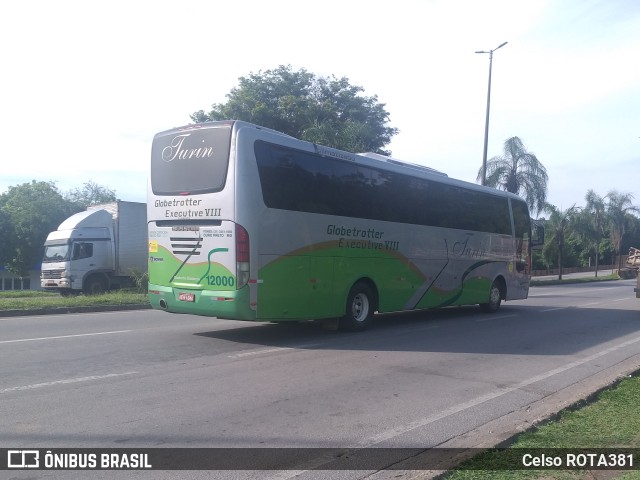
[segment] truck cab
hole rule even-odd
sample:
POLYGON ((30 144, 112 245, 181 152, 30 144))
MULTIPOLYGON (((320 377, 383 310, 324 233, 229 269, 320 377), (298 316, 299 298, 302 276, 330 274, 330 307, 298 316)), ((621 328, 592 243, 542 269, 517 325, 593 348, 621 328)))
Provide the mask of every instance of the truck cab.
POLYGON ((45 250, 41 270, 41 286, 44 290, 57 291, 64 295, 76 292, 95 293, 101 293, 109 288, 109 274, 114 268, 114 253, 113 230, 110 225, 113 221, 110 213, 104 210, 79 212, 63 222, 57 230, 49 234, 45 243, 45 250))

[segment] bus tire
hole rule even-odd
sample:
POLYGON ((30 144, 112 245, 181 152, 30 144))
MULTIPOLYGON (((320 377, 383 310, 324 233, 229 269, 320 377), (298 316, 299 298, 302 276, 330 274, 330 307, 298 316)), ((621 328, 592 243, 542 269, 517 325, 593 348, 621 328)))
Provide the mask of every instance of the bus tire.
POLYGON ((503 293, 501 288, 501 284, 498 280, 494 280, 491 286, 489 293, 489 302, 480 304, 480 308, 483 312, 490 313, 496 312, 499 308, 503 297, 503 293))
POLYGON ((104 293, 107 289, 105 279, 98 275, 92 275, 85 281, 83 291, 85 295, 96 295, 104 293))
POLYGON ((357 282, 351 289, 347 298, 346 309, 346 313, 340 320, 340 326, 344 329, 350 331, 363 331, 372 323, 375 304, 375 296, 370 286, 362 282, 357 282))

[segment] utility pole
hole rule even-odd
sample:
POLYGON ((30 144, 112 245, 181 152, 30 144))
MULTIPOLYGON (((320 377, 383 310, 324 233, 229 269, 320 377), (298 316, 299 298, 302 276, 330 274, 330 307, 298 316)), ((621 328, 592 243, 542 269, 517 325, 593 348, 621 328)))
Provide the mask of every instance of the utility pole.
POLYGON ((487 98, 486 119, 485 125, 484 146, 482 172, 481 185, 485 186, 486 182, 486 170, 487 158, 488 138, 490 107, 491 83, 492 65, 493 53, 500 48, 507 44, 509 42, 505 42, 493 49, 488 51, 478 51, 474 52, 480 54, 489 53, 490 59, 489 73, 487 98))

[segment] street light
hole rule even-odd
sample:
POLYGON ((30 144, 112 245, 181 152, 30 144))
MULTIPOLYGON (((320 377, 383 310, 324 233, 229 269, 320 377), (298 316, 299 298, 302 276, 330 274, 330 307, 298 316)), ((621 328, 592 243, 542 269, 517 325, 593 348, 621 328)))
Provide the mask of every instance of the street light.
POLYGON ((509 42, 505 42, 500 45, 492 50, 488 51, 477 51, 474 53, 482 54, 489 53, 490 57, 489 77, 488 82, 487 104, 485 129, 484 144, 483 162, 482 169, 482 174, 481 185, 485 186, 486 182, 486 171, 487 157, 488 137, 489 119, 490 105, 491 83, 492 62, 494 50, 495 51, 499 49, 509 42))

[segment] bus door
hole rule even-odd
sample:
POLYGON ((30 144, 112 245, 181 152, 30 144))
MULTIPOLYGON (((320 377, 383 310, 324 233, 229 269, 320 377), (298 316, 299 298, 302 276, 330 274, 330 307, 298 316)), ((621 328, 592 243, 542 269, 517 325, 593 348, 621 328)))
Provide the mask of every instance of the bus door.
POLYGON ((324 318, 340 314, 344 305, 337 305, 334 296, 333 279, 334 257, 302 255, 260 255, 260 282, 258 290, 258 318, 263 319, 283 319, 304 318, 309 319, 324 318))
POLYGON ((309 279, 310 259, 309 255, 271 255, 263 254, 258 256, 260 265, 258 296, 258 319, 289 319, 305 317, 308 311, 309 298, 311 286, 309 279))

